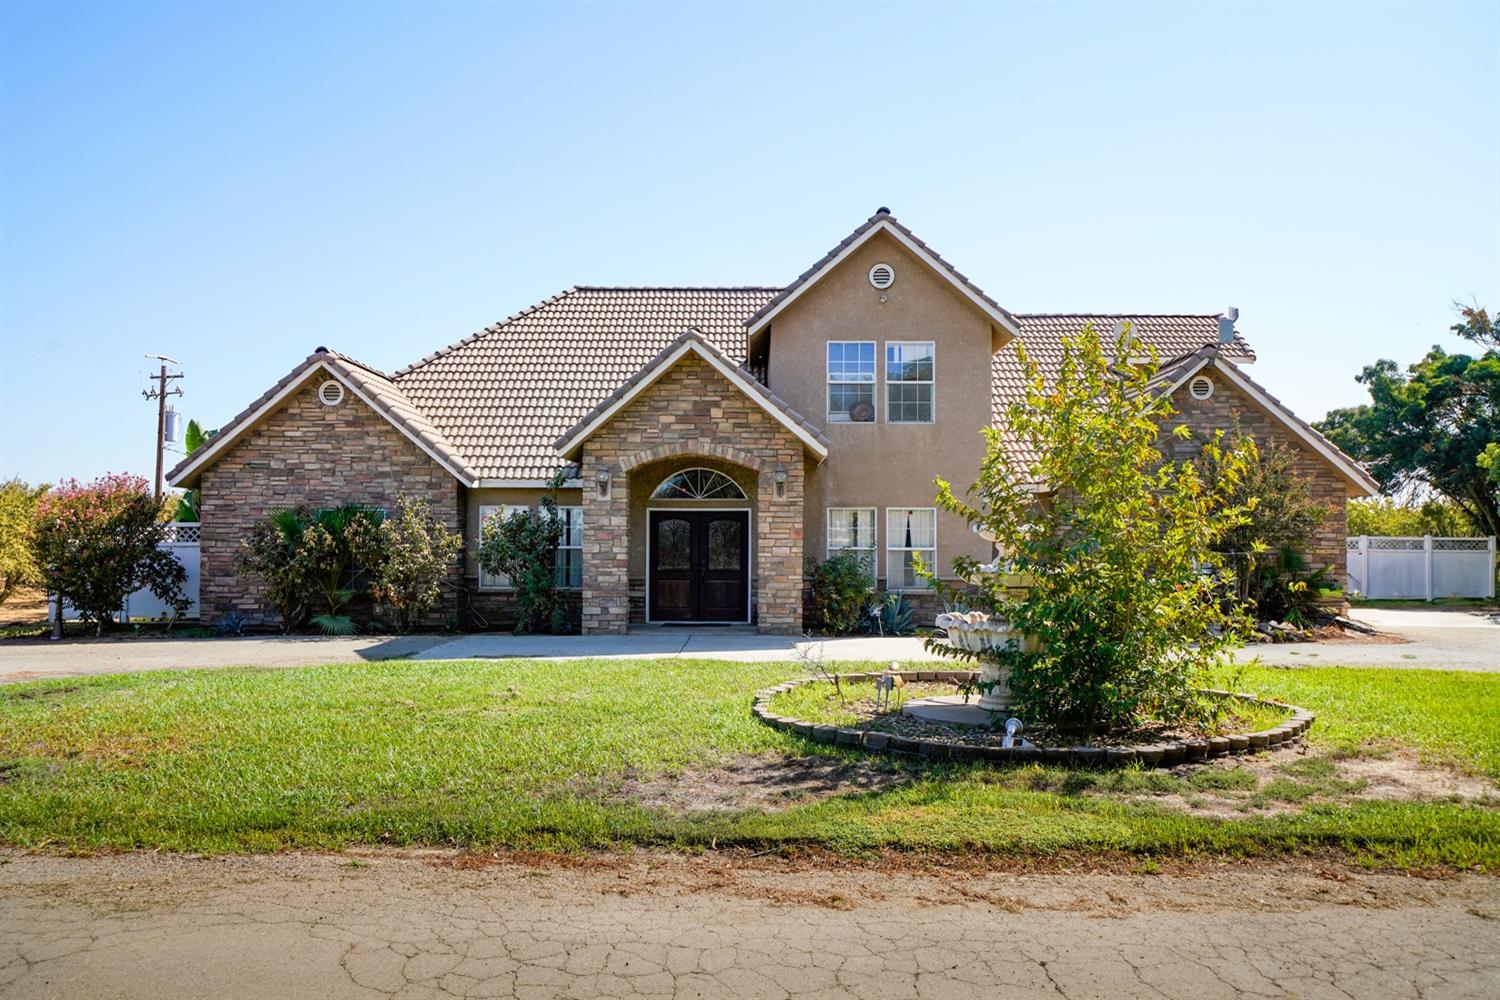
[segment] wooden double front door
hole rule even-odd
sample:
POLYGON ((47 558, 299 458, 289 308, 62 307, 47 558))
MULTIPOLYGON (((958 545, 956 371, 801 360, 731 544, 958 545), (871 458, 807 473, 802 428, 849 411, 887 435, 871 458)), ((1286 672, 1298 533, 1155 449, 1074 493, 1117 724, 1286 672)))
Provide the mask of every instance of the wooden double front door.
POLYGON ((712 511, 675 509, 649 511, 648 612, 650 622, 745 622, 749 620, 749 510, 712 511))

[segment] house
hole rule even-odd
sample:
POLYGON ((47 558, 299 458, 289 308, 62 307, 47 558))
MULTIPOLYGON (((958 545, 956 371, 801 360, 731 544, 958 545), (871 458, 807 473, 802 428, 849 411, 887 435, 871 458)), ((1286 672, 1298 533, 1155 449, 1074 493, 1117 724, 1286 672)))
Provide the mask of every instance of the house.
POLYGON ((924 597, 911 563, 917 554, 941 569, 962 554, 987 561, 988 547, 963 521, 933 506, 935 476, 965 485, 976 477, 985 445, 981 435, 1023 391, 1016 344, 1045 365, 1057 363, 1062 338, 1091 323, 1106 333, 1125 321, 1165 359, 1160 385, 1196 432, 1239 426, 1266 444, 1287 446, 1329 514, 1312 556, 1344 576, 1345 498, 1376 493, 1369 475, 1246 374, 1255 356, 1228 316, 1012 314, 882 208, 786 287, 574 287, 389 374, 321 346, 170 473, 171 484, 202 489, 202 602, 206 619, 234 611, 254 622, 274 621, 256 580, 235 569, 234 553, 253 522, 278 507, 361 502, 388 508, 401 493, 422 496, 467 542, 448 616, 473 627, 505 625, 511 598, 505 580, 485 574, 474 561, 482 521, 537 502, 554 473, 566 476, 559 498, 567 522, 558 567, 560 583, 576 592, 577 620, 585 632, 608 633, 661 622, 756 623, 765 632, 797 632, 803 621, 803 560, 847 549, 865 560, 884 587, 924 597))

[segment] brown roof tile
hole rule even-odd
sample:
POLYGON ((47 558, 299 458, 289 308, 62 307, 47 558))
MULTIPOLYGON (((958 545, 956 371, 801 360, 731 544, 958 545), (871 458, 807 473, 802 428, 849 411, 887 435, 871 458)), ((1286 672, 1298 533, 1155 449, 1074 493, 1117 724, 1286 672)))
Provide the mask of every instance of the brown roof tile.
POLYGON ((745 358, 744 320, 779 290, 765 287, 661 288, 576 286, 395 373, 394 381, 464 455, 480 477, 488 479, 543 479, 562 466, 553 442, 691 326, 700 330, 705 341, 738 366, 745 358))

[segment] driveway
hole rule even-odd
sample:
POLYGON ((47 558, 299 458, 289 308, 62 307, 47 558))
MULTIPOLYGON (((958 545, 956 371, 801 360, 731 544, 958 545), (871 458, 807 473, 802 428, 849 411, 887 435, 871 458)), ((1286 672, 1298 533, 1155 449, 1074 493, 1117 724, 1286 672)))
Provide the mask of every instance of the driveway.
POLYGON ((1500 672, 1500 625, 1492 615, 1461 608, 1358 608, 1350 616, 1382 631, 1408 640, 1400 644, 1355 642, 1262 644, 1244 648, 1236 655, 1242 662, 1257 658, 1266 664, 1280 666, 1324 665, 1419 668, 1491 672, 1500 672))
POLYGON ((1488 998, 1500 991, 1500 880, 1480 875, 1428 881, 1315 863, 1211 865, 1189 875, 1013 874, 892 863, 892 867, 703 857, 605 856, 522 863, 433 852, 416 857, 374 852, 363 856, 287 855, 205 859, 149 854, 73 858, 3 854, 0 872, 0 992, 8 998, 257 998, 651 997, 868 998, 978 997, 1153 998, 1281 997, 1488 998))

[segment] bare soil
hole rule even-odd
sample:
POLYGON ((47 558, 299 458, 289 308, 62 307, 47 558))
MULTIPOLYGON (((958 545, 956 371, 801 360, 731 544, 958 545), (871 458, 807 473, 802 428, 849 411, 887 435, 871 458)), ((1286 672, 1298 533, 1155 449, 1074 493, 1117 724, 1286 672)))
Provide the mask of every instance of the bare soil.
POLYGON ((778 811, 799 803, 851 792, 884 791, 911 780, 912 775, 875 758, 868 761, 844 761, 836 758, 812 757, 787 758, 744 756, 712 769, 685 771, 676 775, 649 778, 627 773, 614 795, 648 807, 665 809, 679 815, 697 811, 755 809, 778 811))

